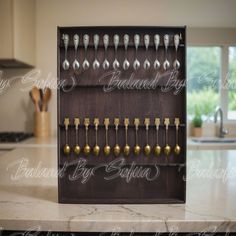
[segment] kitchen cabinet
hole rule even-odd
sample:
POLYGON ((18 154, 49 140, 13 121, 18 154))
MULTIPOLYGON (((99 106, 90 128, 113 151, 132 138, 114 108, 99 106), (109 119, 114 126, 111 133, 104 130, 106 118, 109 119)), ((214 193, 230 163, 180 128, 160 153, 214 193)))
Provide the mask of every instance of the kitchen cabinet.
POLYGON ((35 1, 27 0, 23 0, 19 1, 15 0, 1 0, 0 3, 0 46, 0 68, 13 68, 30 67, 34 66, 35 62, 35 1))

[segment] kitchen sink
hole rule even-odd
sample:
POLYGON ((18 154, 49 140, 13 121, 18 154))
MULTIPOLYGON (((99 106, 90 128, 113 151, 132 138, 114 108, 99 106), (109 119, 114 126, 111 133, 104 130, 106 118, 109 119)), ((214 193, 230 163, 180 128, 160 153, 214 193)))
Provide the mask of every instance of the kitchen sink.
POLYGON ((203 137, 199 138, 192 138, 192 141, 200 143, 236 143, 236 138, 227 138, 211 137, 203 137))

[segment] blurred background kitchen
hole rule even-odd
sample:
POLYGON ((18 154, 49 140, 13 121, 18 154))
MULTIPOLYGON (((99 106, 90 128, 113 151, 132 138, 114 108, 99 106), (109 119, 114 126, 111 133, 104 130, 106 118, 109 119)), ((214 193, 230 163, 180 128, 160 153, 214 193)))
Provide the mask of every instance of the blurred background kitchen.
MULTIPOLYGON (((1 72, 0 95, 0 132, 17 132, 32 133, 34 129, 34 115, 35 107, 27 89, 30 83, 22 84, 22 76, 34 69, 40 70, 39 80, 56 79, 57 69, 57 50, 56 46, 57 34, 57 26, 84 26, 127 25, 180 26, 187 25, 187 40, 188 44, 187 53, 188 94, 187 110, 189 127, 188 132, 189 139, 188 148, 196 148, 215 149, 219 148, 230 149, 236 149, 236 19, 235 15, 236 1, 232 0, 201 0, 197 1, 181 0, 155 0, 143 1, 139 0, 121 1, 104 0, 100 1, 90 0, 85 1, 79 0, 0 0, 0 68, 1 72), (6 85, 9 78, 9 86, 5 91, 6 85), (189 138, 196 135, 195 139, 189 138)), ((49 125, 51 140, 45 142, 56 143, 56 130, 57 114, 56 89, 52 90, 45 108, 50 112, 51 128, 49 125)), ((4 150, 13 146, 1 145, 4 150)), ((41 101, 46 91, 41 92, 41 101)))

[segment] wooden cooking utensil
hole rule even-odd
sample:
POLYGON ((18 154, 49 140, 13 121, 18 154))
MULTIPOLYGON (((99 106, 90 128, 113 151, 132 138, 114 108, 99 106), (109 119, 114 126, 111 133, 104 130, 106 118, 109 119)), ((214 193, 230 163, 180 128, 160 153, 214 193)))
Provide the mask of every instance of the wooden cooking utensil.
POLYGON ((44 91, 42 99, 42 111, 47 111, 47 109, 48 103, 51 98, 51 89, 49 88, 45 88, 44 91))
POLYGON ((38 88, 37 87, 33 87, 31 91, 30 90, 30 95, 33 101, 35 107, 35 111, 38 112, 40 112, 39 102, 40 100, 40 93, 38 88))

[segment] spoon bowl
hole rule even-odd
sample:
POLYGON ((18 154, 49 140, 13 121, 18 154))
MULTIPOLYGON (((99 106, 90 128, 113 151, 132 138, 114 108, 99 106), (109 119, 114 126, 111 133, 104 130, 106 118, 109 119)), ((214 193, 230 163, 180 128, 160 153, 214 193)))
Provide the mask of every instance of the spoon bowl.
POLYGON ((81 150, 80 146, 77 144, 74 148, 74 153, 77 155, 79 155, 81 150))
POLYGON ((124 148, 124 153, 127 157, 130 153, 130 147, 127 143, 124 148))
POLYGON ((68 60, 66 59, 64 60, 62 65, 64 70, 68 70, 69 69, 69 65, 70 65, 68 60))
POLYGON ((82 66, 83 66, 84 71, 85 70, 89 69, 89 65, 90 66, 88 61, 89 60, 85 59, 82 66))
POLYGON ((150 67, 150 63, 148 59, 145 59, 143 66, 145 70, 148 70, 150 67))
POLYGON ((128 70, 128 69, 130 65, 129 61, 126 59, 125 59, 123 63, 123 68, 124 70, 128 70))
POLYGON ((164 70, 168 70, 170 68, 170 64, 168 60, 166 59, 163 64, 163 66, 164 70))
POLYGON ((119 145, 117 143, 114 147, 114 152, 115 156, 119 156, 120 154, 121 149, 119 145))
POLYGON ((153 65, 155 70, 157 70, 161 67, 160 63, 157 59, 154 61, 154 65, 153 65))
POLYGON ((179 69, 180 67, 180 63, 176 58, 173 64, 174 69, 179 69))
POLYGON ((100 64, 98 60, 96 58, 95 61, 93 63, 93 69, 95 70, 99 68, 100 66, 100 64))
POLYGON ((151 149, 150 145, 146 145, 144 148, 144 152, 146 156, 150 155, 151 151, 151 149))
POLYGON ((139 155, 141 150, 141 147, 140 146, 136 144, 134 148, 134 153, 135 155, 139 155))
POLYGON ((167 157, 169 155, 171 151, 171 147, 167 144, 164 148, 164 152, 167 157))
POLYGON ((90 153, 91 149, 89 145, 87 143, 84 147, 84 151, 83 149, 85 155, 88 156, 90 153))
POLYGON ((109 62, 106 58, 103 63, 103 69, 105 70, 109 69, 109 65, 110 67, 109 62))
POLYGON ((136 60, 135 58, 134 64, 133 62, 133 66, 134 70, 138 70, 140 67, 140 63, 137 58, 136 60))
POLYGON ((179 145, 177 144, 174 149, 174 153, 177 155, 179 155, 181 151, 181 149, 179 145))
POLYGON ((70 154, 70 150, 71 150, 69 145, 67 144, 66 144, 63 149, 64 154, 69 155, 70 154))
POLYGON ((104 152, 105 156, 109 156, 111 151, 111 147, 108 145, 107 144, 104 148, 104 152))
POLYGON ((116 71, 119 67, 119 63, 117 59, 115 59, 115 61, 113 63, 113 67, 116 71))
POLYGON ((154 148, 154 152, 155 156, 157 156, 158 157, 161 153, 161 147, 157 144, 154 148))
POLYGON ((78 70, 80 66, 80 65, 77 59, 75 59, 73 63, 73 65, 72 65, 74 70, 78 70))
POLYGON ((93 149, 93 152, 95 156, 98 156, 100 152, 100 147, 97 145, 95 145, 93 149))

